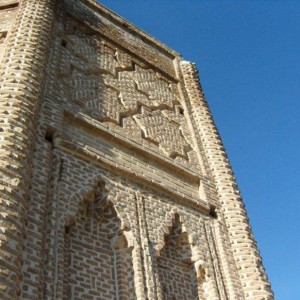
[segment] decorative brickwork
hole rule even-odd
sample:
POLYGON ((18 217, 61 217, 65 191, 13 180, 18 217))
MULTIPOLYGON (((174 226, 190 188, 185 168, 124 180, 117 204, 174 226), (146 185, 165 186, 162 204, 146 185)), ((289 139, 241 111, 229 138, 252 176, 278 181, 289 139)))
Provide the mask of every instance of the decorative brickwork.
POLYGON ((200 87, 194 65, 182 60, 179 54, 149 36, 93 0, 23 0, 19 1, 0 0, 0 64, 1 128, 0 132, 1 174, 1 237, 0 299, 118 299, 123 300, 210 299, 274 299, 272 295, 231 169, 200 87))
POLYGON ((112 206, 107 206, 103 208, 96 201, 103 202, 102 198, 87 202, 81 206, 77 215, 70 225, 66 226, 65 231, 65 240, 64 259, 66 287, 64 287, 63 299, 86 299, 90 298, 113 299, 117 295, 122 299, 135 299, 132 259, 131 249, 128 248, 128 243, 120 228, 122 223, 118 218, 112 206))
POLYGON ((1 177, 1 208, 0 227, 2 232, 1 237, 0 297, 4 299, 15 299, 21 294, 19 283, 22 279, 20 272, 22 261, 22 245, 26 231, 28 200, 28 195, 32 171, 32 153, 34 144, 37 118, 39 113, 44 84, 44 78, 48 51, 50 47, 51 27, 53 18, 54 0, 21 1, 16 18, 7 35, 2 56, 0 75, 1 121, 0 141, 1 163, 0 169, 1 177))
POLYGON ((160 252, 158 267, 159 265, 159 275, 165 299, 184 299, 182 298, 195 299, 202 298, 204 293, 202 285, 200 283, 198 292, 198 285, 196 271, 193 267, 192 258, 192 251, 188 239, 187 234, 182 231, 182 226, 178 214, 176 216, 169 233, 165 237, 165 243, 164 247, 160 252))
POLYGON ((184 81, 191 103, 193 110, 194 117, 197 121, 199 133, 213 174, 220 201, 220 209, 224 215, 225 223, 226 224, 233 251, 233 255, 236 263, 245 297, 245 299, 272 299, 272 294, 270 290, 270 286, 267 280, 250 226, 248 220, 246 213, 236 182, 226 154, 219 136, 199 82, 198 75, 195 65, 188 62, 181 62, 184 81))

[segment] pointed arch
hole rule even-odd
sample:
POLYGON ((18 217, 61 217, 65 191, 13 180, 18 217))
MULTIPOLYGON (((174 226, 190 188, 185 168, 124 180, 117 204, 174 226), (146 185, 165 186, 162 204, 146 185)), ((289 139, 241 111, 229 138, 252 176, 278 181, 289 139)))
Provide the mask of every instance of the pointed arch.
POLYGON ((129 221, 130 219, 127 215, 122 209, 118 202, 119 199, 112 193, 112 188, 109 181, 104 175, 99 175, 94 178, 88 182, 82 187, 71 195, 69 199, 70 207, 68 214, 64 216, 61 220, 63 226, 68 226, 73 223, 74 218, 78 212, 79 207, 83 204, 87 210, 87 214, 88 214, 96 210, 96 214, 101 214, 101 209, 105 208, 109 203, 114 206, 117 215, 121 221, 121 226, 122 230, 129 231, 131 227, 129 221))
POLYGON ((170 231, 173 225, 174 220, 179 217, 180 224, 181 222, 182 232, 186 233, 188 238, 191 245, 194 244, 194 238, 195 240, 194 234, 189 232, 187 224, 187 221, 183 215, 179 214, 176 208, 173 208, 173 209, 166 213, 166 215, 165 219, 161 224, 158 230, 158 234, 156 244, 154 247, 156 251, 157 256, 160 256, 160 251, 164 248, 165 244, 165 236, 170 233, 170 231))
POLYGON ((172 218, 170 222, 166 221, 163 225, 164 235, 163 247, 160 246, 158 258, 158 273, 162 291, 163 298, 167 300, 190 299, 198 299, 197 278, 196 272, 193 263, 193 257, 191 244, 189 240, 189 236, 185 227, 183 217, 178 214, 174 209, 170 214, 172 218))
POLYGON ((132 249, 135 244, 134 238, 130 230, 129 224, 127 216, 109 195, 109 191, 106 186, 106 181, 100 178, 93 187, 87 187, 81 190, 79 194, 70 199, 79 203, 76 213, 73 212, 66 220, 65 226, 64 243, 64 275, 65 281, 63 295, 63 299, 103 299, 135 299, 134 276, 134 271, 132 265, 132 249))
POLYGON ((156 250, 158 265, 158 273, 162 292, 162 296, 164 300, 193 299, 217 299, 215 298, 210 298, 211 293, 210 288, 207 284, 211 275, 207 264, 199 258, 200 249, 196 246, 196 237, 194 233, 190 232, 187 220, 174 209, 168 213, 168 218, 162 224, 159 231, 164 233, 156 246, 156 250))

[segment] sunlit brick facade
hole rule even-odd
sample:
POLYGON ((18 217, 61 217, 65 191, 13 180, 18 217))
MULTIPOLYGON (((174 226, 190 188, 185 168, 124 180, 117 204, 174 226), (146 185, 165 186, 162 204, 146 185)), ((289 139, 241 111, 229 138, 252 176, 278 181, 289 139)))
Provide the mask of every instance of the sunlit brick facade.
POLYGON ((271 291, 232 170, 200 85, 195 65, 185 60, 178 54, 93 0, 0 0, 0 185, 1 189, 0 224, 0 299, 172 299, 233 299, 274 299, 271 291))

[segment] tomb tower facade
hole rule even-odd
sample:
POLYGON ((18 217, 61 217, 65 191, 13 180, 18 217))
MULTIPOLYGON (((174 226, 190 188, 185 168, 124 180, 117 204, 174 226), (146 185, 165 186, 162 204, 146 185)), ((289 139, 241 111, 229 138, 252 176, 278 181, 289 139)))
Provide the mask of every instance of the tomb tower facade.
POLYGON ((247 300, 274 299, 248 220, 244 205, 229 162, 201 87, 196 66, 185 60, 176 52, 93 0, 0 0, 0 191, 1 195, 0 218, 0 299, 155 299, 159 300, 170 299, 243 299, 247 300))

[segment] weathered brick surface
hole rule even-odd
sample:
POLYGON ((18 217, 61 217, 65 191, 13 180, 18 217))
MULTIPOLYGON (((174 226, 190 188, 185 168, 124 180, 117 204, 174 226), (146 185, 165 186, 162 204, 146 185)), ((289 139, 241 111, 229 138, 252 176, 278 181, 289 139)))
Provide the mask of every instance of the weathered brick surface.
POLYGON ((233 250, 233 254, 246 300, 247 299, 272 299, 273 297, 261 260, 248 220, 244 206, 231 168, 220 138, 219 136, 209 109, 200 86, 197 71, 195 66, 188 62, 181 63, 185 85, 193 108, 193 113, 194 117, 197 121, 199 133, 212 171, 220 201, 220 209, 223 214, 231 242, 231 247, 233 250))
POLYGON ((93 299, 97 298, 104 299, 113 299, 118 291, 121 298, 126 299, 126 298, 135 299, 133 283, 133 275, 131 251, 128 247, 126 239, 121 233, 121 222, 118 218, 113 208, 109 206, 96 216, 94 215, 97 211, 92 211, 94 203, 86 203, 81 208, 77 214, 77 218, 74 219, 74 225, 69 225, 66 229, 65 238, 69 240, 65 249, 65 254, 64 258, 67 262, 65 268, 69 268, 68 272, 69 276, 68 285, 64 294, 65 299, 73 298, 71 299, 93 299))
POLYGON ((92 0, 38 1, 22 0, 18 6, 16 1, 0 1, 0 37, 2 114, 1 149, 2 194, 1 219, 1 297, 7 299, 182 299, 273 299, 240 197, 236 191, 235 182, 195 74, 194 67, 182 60, 179 55, 92 0))
MULTIPOLYGON (((191 260, 192 255, 192 251, 189 243, 187 234, 182 232, 182 227, 180 223, 179 216, 177 215, 171 228, 169 234, 165 235, 164 247, 160 252, 160 256, 158 260, 159 274, 159 278, 161 283, 164 296, 165 299, 181 299, 185 298, 192 299, 197 299, 198 290, 197 283, 197 275, 191 260)), ((203 288, 200 283, 199 290, 201 290, 201 296, 203 296, 203 288)))
POLYGON ((41 0, 43 1, 21 1, 14 23, 11 25, 5 41, 2 56, 0 72, 0 107, 1 119, 0 146, 1 164, 0 168, 1 184, 1 209, 0 226, 2 233, 0 238, 1 244, 0 297, 8 299, 16 299, 20 293, 19 283, 22 279, 20 272, 22 263, 21 254, 24 237, 26 230, 26 213, 28 206, 28 197, 32 167, 32 153, 35 137, 36 124, 39 113, 44 84, 48 48, 50 47, 51 27, 53 16, 54 1, 41 0))
POLYGON ((0 62, 6 45, 7 40, 7 36, 10 32, 12 26, 13 26, 17 10, 18 1, 9 1, 11 2, 5 1, 0 1, 0 62))

